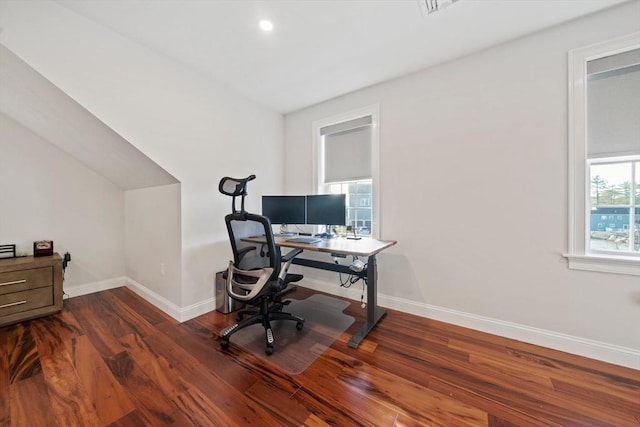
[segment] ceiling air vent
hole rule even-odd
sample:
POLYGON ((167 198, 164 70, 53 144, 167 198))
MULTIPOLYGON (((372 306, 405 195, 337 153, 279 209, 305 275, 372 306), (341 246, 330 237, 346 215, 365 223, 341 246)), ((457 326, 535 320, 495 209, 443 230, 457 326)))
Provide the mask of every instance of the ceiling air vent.
POLYGON ((433 13, 450 5, 458 0, 418 0, 420 4, 424 16, 433 13))

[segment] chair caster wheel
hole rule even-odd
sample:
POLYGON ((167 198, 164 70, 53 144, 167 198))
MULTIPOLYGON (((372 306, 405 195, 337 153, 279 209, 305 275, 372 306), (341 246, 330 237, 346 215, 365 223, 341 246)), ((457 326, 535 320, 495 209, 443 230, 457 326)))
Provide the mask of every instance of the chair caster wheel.
POLYGON ((221 338, 220 343, 221 348, 225 349, 228 348, 229 344, 229 340, 227 339, 222 339, 221 338))
POLYGON ((265 349, 265 353, 268 355, 272 355, 274 351, 274 350, 273 346, 267 346, 265 349))
POLYGON ((297 322, 296 324, 296 328, 298 331, 302 330, 304 323, 305 322, 297 322))

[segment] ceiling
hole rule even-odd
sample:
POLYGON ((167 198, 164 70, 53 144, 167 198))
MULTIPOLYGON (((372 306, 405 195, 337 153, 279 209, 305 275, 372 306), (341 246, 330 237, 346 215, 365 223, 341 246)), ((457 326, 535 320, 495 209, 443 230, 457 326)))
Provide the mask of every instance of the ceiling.
POLYGON ((169 57, 252 100, 284 114, 359 89, 463 56, 626 1, 620 0, 460 0, 432 14, 425 14, 419 0, 100 0, 56 0, 59 4, 136 42, 169 57), (258 21, 267 18, 276 26, 272 32, 266 33, 258 29, 258 21))

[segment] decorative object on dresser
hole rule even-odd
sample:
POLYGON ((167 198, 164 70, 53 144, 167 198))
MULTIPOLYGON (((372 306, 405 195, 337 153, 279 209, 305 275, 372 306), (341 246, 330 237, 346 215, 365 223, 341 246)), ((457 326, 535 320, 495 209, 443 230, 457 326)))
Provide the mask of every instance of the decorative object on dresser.
POLYGON ((52 314, 61 310, 63 306, 63 270, 62 265, 63 259, 58 253, 48 256, 35 257, 29 256, 6 259, 0 259, 0 326, 2 326, 52 314))
POLYGON ((0 245, 0 259, 9 258, 15 258, 16 256, 16 245, 14 244, 7 244, 3 245, 0 245))
POLYGON ((53 241, 49 240, 42 240, 40 241, 35 241, 33 245, 33 253, 34 257, 47 256, 53 255, 53 241))

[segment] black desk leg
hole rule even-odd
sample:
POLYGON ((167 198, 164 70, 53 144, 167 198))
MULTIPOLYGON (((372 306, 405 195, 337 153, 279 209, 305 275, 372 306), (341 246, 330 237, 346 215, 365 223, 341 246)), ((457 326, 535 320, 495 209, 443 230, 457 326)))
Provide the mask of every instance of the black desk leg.
POLYGON ((367 269, 367 318, 365 323, 357 333, 352 336, 348 343, 349 347, 353 348, 357 348, 359 344, 380 319, 387 311, 377 306, 377 265, 376 256, 373 255, 368 258, 367 269))

